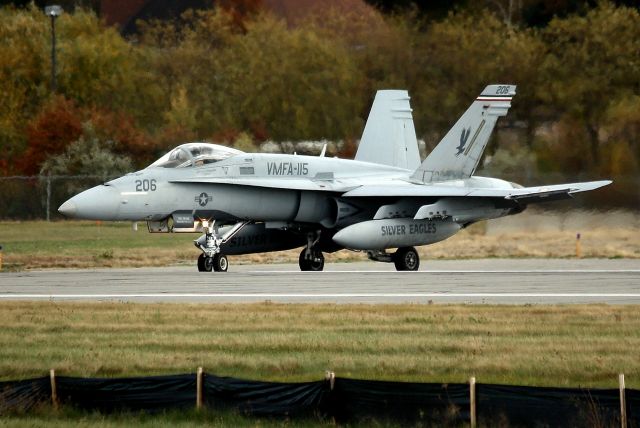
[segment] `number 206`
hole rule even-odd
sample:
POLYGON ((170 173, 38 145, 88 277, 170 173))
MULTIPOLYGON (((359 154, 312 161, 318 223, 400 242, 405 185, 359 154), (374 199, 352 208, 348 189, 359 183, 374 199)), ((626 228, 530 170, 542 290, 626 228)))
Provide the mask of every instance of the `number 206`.
POLYGON ((156 180, 154 179, 149 180, 145 179, 143 180, 136 180, 135 182, 136 186, 136 190, 137 192, 146 191, 155 191, 156 189, 156 180))

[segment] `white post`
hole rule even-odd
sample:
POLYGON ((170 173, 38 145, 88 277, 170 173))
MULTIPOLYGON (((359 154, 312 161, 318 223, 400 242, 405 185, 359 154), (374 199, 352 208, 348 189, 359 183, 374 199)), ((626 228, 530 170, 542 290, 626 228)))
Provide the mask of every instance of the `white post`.
POLYGON ((329 381, 331 392, 334 388, 335 382, 335 373, 332 371, 326 371, 325 374, 325 380, 329 381))
POLYGON ((55 376, 55 370, 51 368, 50 373, 51 397, 53 407, 56 409, 58 408, 58 403, 57 390, 55 376))
POLYGON ((475 428, 477 423, 476 414, 476 378, 472 376, 469 380, 470 392, 470 424, 471 428, 475 428))
POLYGON ((619 374, 619 378, 620 400, 620 404, 621 424, 621 428, 626 428, 627 426, 626 406, 625 391, 625 385, 624 374, 619 374))
POLYGON ((196 407, 199 411, 202 407, 203 401, 203 393, 202 395, 203 387, 203 369, 202 367, 198 367, 197 372, 196 385, 197 389, 196 400, 196 407))
POLYGON ((49 222, 50 220, 50 209, 51 189, 51 179, 50 175, 47 176, 46 193, 47 193, 46 198, 46 221, 49 222))

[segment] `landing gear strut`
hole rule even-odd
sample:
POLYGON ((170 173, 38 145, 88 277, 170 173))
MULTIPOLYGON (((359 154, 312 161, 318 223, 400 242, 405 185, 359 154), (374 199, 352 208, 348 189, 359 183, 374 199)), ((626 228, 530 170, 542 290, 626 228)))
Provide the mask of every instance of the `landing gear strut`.
POLYGON ((220 246, 232 238, 236 234, 246 225, 251 222, 245 221, 237 223, 220 238, 215 220, 210 223, 205 221, 202 226, 205 230, 205 240, 204 245, 199 243, 198 240, 194 241, 195 245, 202 250, 202 254, 198 258, 197 264, 199 272, 226 272, 228 269, 228 260, 226 256, 220 252, 220 246))
POLYGON ((307 240, 308 242, 306 248, 301 251, 299 258, 299 266, 301 271, 322 271, 324 266, 324 257, 321 251, 314 248, 319 241, 321 231, 307 233, 307 240))

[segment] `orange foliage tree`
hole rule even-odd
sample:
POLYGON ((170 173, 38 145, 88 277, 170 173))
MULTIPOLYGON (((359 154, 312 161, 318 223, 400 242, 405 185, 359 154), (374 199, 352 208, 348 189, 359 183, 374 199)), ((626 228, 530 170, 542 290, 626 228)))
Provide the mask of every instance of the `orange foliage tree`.
POLYGON ((79 138, 82 132, 82 125, 81 114, 73 102, 62 96, 58 96, 52 99, 27 126, 27 149, 18 163, 19 170, 26 174, 37 174, 43 162, 49 157, 62 153, 69 144, 79 138))

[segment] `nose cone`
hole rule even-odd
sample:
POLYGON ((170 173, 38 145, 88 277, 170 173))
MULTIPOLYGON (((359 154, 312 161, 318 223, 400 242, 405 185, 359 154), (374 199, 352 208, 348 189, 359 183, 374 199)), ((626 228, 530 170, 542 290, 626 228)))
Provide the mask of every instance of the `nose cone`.
POLYGON ((61 205, 58 210, 62 214, 66 216, 80 219, 101 220, 118 220, 118 216, 120 201, 119 193, 111 186, 99 185, 83 192, 73 197, 61 205))
POLYGON ((63 203, 58 209, 59 212, 65 216, 70 217, 74 217, 77 211, 77 208, 74 202, 73 203, 71 199, 63 203))

